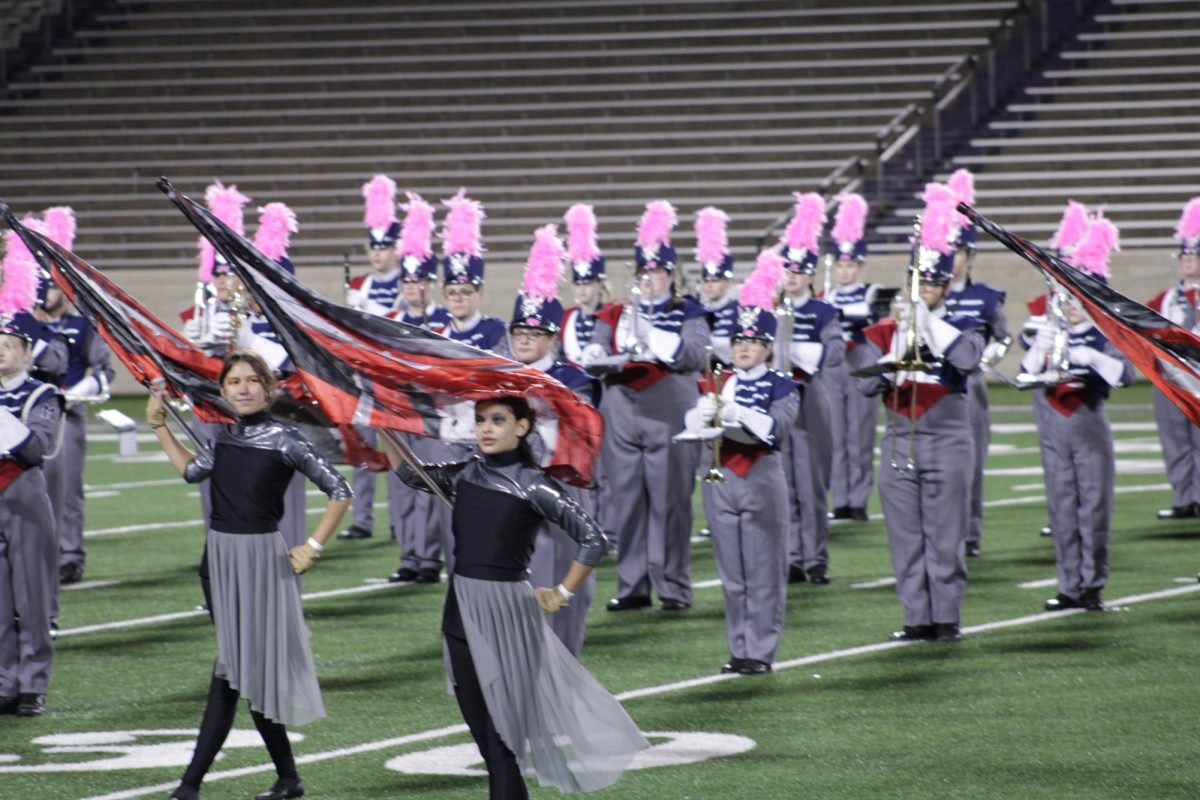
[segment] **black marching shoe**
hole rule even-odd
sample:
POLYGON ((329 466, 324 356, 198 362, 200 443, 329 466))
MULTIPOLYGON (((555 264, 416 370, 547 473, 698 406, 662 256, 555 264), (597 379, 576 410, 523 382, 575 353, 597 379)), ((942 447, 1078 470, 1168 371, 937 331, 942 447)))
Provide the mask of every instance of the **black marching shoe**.
POLYGON ((744 659, 741 664, 737 674, 746 675, 762 675, 772 672, 772 665, 763 661, 752 659, 744 659))
POLYGON ((1076 599, 1059 592, 1056 596, 1045 601, 1044 606, 1045 610, 1050 611, 1059 611, 1079 608, 1083 607, 1083 603, 1076 599))
POLYGON ((831 579, 828 576, 826 566, 814 566, 808 570, 807 577, 808 581, 815 585, 827 585, 831 583, 831 579))
POLYGON ((975 558, 981 556, 981 547, 978 541, 968 541, 965 546, 965 556, 969 558, 975 558))
POLYGON ((1052 529, 1048 526, 1043 526, 1040 530, 1040 536, 1045 537, 1052 537, 1052 529))
POLYGON ((407 583, 416 582, 418 578, 418 572, 410 568, 402 566, 397 571, 390 575, 387 579, 389 583, 407 583))
POLYGON ((305 793, 305 786, 302 779, 296 778, 278 779, 271 788, 255 796, 253 800, 285 800, 303 797, 305 793))
POLYGON ((961 641, 963 637, 959 623, 934 623, 934 640, 941 642, 954 642, 961 641))
POLYGON ((1084 591, 1081 596, 1080 601, 1081 605, 1089 611, 1096 611, 1103 612, 1109 610, 1102 600, 1099 589, 1090 589, 1084 591))
POLYGON ((661 600, 661 606, 663 611, 680 611, 690 609, 690 603, 675 599, 666 598, 661 600))
POLYGON ((869 515, 864 507, 848 507, 849 519, 855 521, 869 521, 869 515))
POLYGON ((628 596, 626 597, 615 597, 609 600, 605 607, 609 611, 621 611, 645 608, 651 607, 652 603, 650 597, 646 596, 628 596))
POLYGON ((415 582, 421 584, 440 583, 440 568, 425 568, 417 571, 415 582))
POLYGON ((828 519, 833 520, 844 520, 851 519, 851 508, 848 506, 839 506, 828 512, 827 515, 828 519))
POLYGON ((23 693, 19 696, 17 706, 15 712, 16 715, 25 717, 40 716, 46 712, 46 698, 45 694, 30 693, 23 693))
POLYGON ((795 565, 789 565, 788 572, 788 583, 791 584, 805 583, 808 579, 802 567, 795 565))
POLYGON ((935 636, 934 625, 923 625, 911 626, 905 625, 902 630, 896 631, 889 636, 892 641, 913 641, 932 640, 935 636))
POLYGON ((1169 509, 1162 509, 1157 512, 1157 519, 1162 520, 1191 519, 1200 516, 1200 504, 1190 504, 1182 506, 1174 506, 1169 509))
POLYGON ((339 534, 338 538, 342 540, 358 540, 371 538, 373 534, 372 530, 356 525, 352 525, 339 534))
POLYGON ((198 789, 181 783, 170 795, 169 800, 199 800, 200 796, 198 789))
POLYGON ((59 571, 60 577, 60 584, 65 585, 73 584, 81 582, 84 574, 84 568, 82 564, 74 563, 69 563, 61 566, 59 571))
POLYGON ((729 661, 722 666, 721 671, 722 674, 730 674, 740 672, 745 660, 737 657, 731 657, 729 661))
POLYGON ((0 697, 0 716, 9 715, 14 715, 16 711, 19 701, 19 696, 13 696, 11 697, 0 697))

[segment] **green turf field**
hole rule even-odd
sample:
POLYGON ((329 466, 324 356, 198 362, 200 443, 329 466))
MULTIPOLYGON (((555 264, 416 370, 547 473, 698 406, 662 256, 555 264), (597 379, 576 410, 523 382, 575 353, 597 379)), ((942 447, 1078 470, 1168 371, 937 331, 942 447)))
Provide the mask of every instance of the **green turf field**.
MULTIPOLYGON (((611 561, 601 567, 583 662, 611 691, 631 694, 625 705, 639 725, 676 756, 668 765, 634 770, 597 798, 1180 798, 1200 796, 1197 605, 1200 524, 1157 522, 1153 512, 1169 503, 1145 385, 1114 393, 1119 485, 1107 600, 1131 599, 1109 614, 1041 614, 1042 601, 1054 594, 1052 546, 1037 534, 1046 517, 1028 397, 997 389, 983 558, 971 561, 962 644, 885 644, 902 617, 892 589, 883 523, 839 524, 832 530, 830 587, 793 586, 777 673, 758 679, 715 675, 726 656, 721 594, 707 541, 694 545, 695 607, 682 615, 656 611, 610 614, 599 608, 615 588, 611 561)), ((187 762, 216 646, 207 618, 193 611, 201 596, 194 572, 203 545, 197 498, 144 441, 145 459, 113 460, 114 442, 94 442, 87 466, 88 582, 107 582, 64 593, 49 714, 37 719, 0 718, 0 799, 165 797, 187 762)), ((448 772, 448 747, 469 742, 445 685, 438 631, 441 589, 429 586, 388 587, 369 582, 395 570, 396 553, 379 510, 374 540, 333 543, 303 586, 329 718, 297 730, 300 768, 313 798, 482 798, 485 779, 448 772)), ((205 783, 204 798, 248 798, 273 782, 268 760, 244 710, 235 727, 240 733, 205 783)), ((533 789, 534 797, 557 797, 557 790, 533 789)))

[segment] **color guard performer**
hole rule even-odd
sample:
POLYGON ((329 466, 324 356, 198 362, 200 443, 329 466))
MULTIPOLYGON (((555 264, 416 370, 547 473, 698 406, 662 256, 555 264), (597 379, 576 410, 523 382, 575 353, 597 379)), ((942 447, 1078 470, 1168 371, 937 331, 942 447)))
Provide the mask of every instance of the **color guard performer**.
POLYGON ((944 301, 951 278, 959 221, 953 193, 942 184, 927 184, 925 194, 926 205, 909 270, 908 303, 899 321, 890 318, 866 328, 864 342, 849 355, 865 394, 882 395, 887 411, 887 428, 880 445, 885 465, 881 468, 879 490, 897 583, 897 594, 904 608, 904 628, 893 634, 893 640, 961 640, 960 613, 967 582, 965 554, 970 476, 974 456, 966 395, 968 374, 978 366, 984 345, 976 319, 948 315, 944 301))
POLYGON ((828 561, 829 519, 827 509, 833 442, 830 432, 828 394, 824 387, 826 371, 842 367, 846 346, 835 307, 813 296, 812 285, 820 254, 820 243, 826 219, 824 198, 815 193, 798 195, 793 217, 781 240, 784 273, 781 315, 790 340, 778 342, 777 364, 798 383, 799 410, 791 430, 782 438, 784 471, 788 481, 791 508, 788 542, 788 583, 810 582, 819 585, 829 584, 828 561))
MULTIPOLYGON (((1183 519, 1200 517, 1200 428, 1193 423, 1156 387, 1153 391, 1154 414, 1168 478, 1173 490, 1172 508, 1158 511, 1158 519, 1183 519)), ((1176 238, 1181 242, 1176 264, 1179 279, 1175 286, 1156 295, 1147 305, 1172 322, 1190 329, 1196 329, 1197 309, 1200 305, 1200 195, 1186 203, 1176 230, 1176 238)))
POLYGON ((607 377, 601 408, 606 425, 602 456, 613 508, 612 524, 618 535, 618 592, 606 607, 613 612, 651 606, 651 588, 658 593, 664 610, 677 611, 691 606, 690 562, 691 504, 698 450, 696 443, 671 442, 685 413, 697 400, 699 370, 704 366, 710 338, 702 307, 693 300, 676 296, 673 278, 677 255, 668 238, 677 220, 674 207, 664 200, 650 202, 639 223, 635 253, 637 283, 632 290, 633 296, 619 314, 609 312, 597 320, 591 344, 585 349, 583 366, 594 371, 602 363, 615 363, 618 368, 607 377))
POLYGON ((755 270, 741 288, 732 338, 733 375, 716 381, 685 416, 685 436, 710 439, 713 449, 713 470, 702 485, 703 501, 724 596, 730 658, 720 671, 748 675, 769 674, 780 642, 786 601, 789 502, 783 464, 778 450, 793 428, 799 402, 796 383, 785 374, 768 368, 772 345, 787 347, 787 342, 775 343, 777 324, 774 312, 774 298, 783 276, 783 259, 771 250, 760 253, 755 270))
MULTIPOLYGON (((1058 332, 1048 325, 1038 335, 1022 361, 1020 380, 1036 385, 1034 403, 1042 406, 1044 446, 1053 454, 1052 468, 1043 471, 1056 559, 1058 594, 1044 603, 1047 611, 1077 608, 1105 611, 1101 592, 1107 581, 1114 493, 1115 467, 1112 432, 1104 409, 1111 388, 1128 384, 1134 375, 1131 363, 1097 328, 1074 298, 1059 297, 1067 328, 1058 332)), ((1118 247, 1118 230, 1098 212, 1073 253, 1071 264, 1106 284, 1110 253, 1118 247)))

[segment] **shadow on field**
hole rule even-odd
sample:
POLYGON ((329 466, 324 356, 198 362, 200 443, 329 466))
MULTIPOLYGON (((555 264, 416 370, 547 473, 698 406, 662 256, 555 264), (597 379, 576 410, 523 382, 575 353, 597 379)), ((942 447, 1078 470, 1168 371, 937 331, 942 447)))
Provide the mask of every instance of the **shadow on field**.
POLYGON ((1130 529, 1121 529, 1118 533, 1123 538, 1184 541, 1200 539, 1200 527, 1190 525, 1186 527, 1179 525, 1163 525, 1165 526, 1130 529))

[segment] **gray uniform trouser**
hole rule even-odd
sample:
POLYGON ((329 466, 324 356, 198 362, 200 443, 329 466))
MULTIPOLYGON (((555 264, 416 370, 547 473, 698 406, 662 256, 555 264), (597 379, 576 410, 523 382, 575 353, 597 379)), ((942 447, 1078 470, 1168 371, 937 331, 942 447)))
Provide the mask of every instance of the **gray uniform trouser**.
POLYGON ((981 540, 983 528, 984 470, 990 442, 990 414, 986 380, 982 372, 974 372, 969 375, 967 386, 967 401, 975 455, 974 466, 970 486, 969 519, 967 534, 967 542, 977 543, 981 540))
POLYGON ((1173 506, 1180 507, 1200 502, 1200 426, 1195 425, 1159 389, 1153 389, 1154 414, 1169 482, 1173 491, 1173 506))
POLYGON ((725 483, 705 483, 702 490, 704 506, 712 533, 711 540, 724 595, 728 643, 731 656, 772 663, 778 649, 782 632, 787 590, 787 538, 785 532, 788 522, 787 489, 781 456, 773 453, 761 457, 743 478, 724 468, 725 483))
POLYGON ((602 452, 612 508, 610 520, 618 538, 617 572, 619 597, 647 597, 653 589, 662 598, 691 604, 690 561, 690 540, 693 517, 691 498, 701 449, 697 443, 674 443, 670 440, 681 429, 684 412, 694 404, 699 394, 693 375, 672 374, 641 393, 622 386, 609 386, 600 405, 606 426, 602 452))
MULTIPOLYGON (((917 420, 915 468, 912 472, 894 469, 885 462, 880 471, 879 488, 897 587, 897 595, 904 608, 904 625, 909 626, 959 622, 961 606, 967 583, 965 552, 971 468, 974 456, 965 394, 946 395, 917 420)), ((880 446, 885 455, 891 452, 893 436, 896 440, 897 461, 906 461, 909 447, 909 418, 887 411, 889 425, 880 446)))
POLYGON ((787 540, 789 564, 808 569, 828 566, 829 523, 827 516, 827 496, 832 457, 832 437, 829 430, 827 397, 818 380, 808 382, 799 389, 800 401, 796 422, 783 443, 782 463, 788 489, 786 502, 790 503, 791 509, 787 540))
POLYGON ((50 636, 51 604, 54 581, 57 576, 57 537, 45 479, 40 467, 23 472, 0 495, 0 696, 10 697, 20 693, 44 694, 48 691, 53 655, 52 641, 50 636))
MULTIPOLYGON (((72 404, 67 407, 64 417, 63 437, 59 454, 51 463, 58 465, 59 492, 54 508, 60 513, 57 522, 59 546, 59 565, 76 564, 84 566, 86 557, 83 540, 84 518, 84 491, 83 472, 85 463, 87 410, 84 404, 72 404)), ((52 486, 51 493, 55 498, 55 490, 52 486)))
MULTIPOLYGON (((352 473, 351 483, 354 494, 352 502, 352 514, 351 525, 367 531, 374 531, 374 502, 378 478, 378 473, 364 467, 355 467, 352 473)), ((361 426, 355 426, 365 443, 373 447, 377 445, 377 435, 374 429, 361 426)))
MULTIPOLYGON (((404 484, 392 471, 387 474, 389 516, 393 537, 400 549, 400 566, 415 570, 439 570, 442 564, 442 540, 440 524, 433 524, 434 505, 444 505, 436 496, 404 484)), ((440 442, 417 436, 407 436, 406 440, 416 456, 424 463, 431 463, 445 459, 437 448, 440 442)))
POLYGON ((864 396, 851 376, 848 361, 822 371, 820 383, 826 389, 829 402, 833 452, 832 457, 832 470, 829 482, 834 507, 866 508, 872 489, 875 434, 879 416, 879 399, 864 396))
MULTIPOLYGON (((428 516, 428 527, 427 534, 440 544, 444 558, 447 576, 453 573, 455 540, 452 524, 452 509, 435 495, 429 493, 427 502, 428 516)), ((418 452, 418 456, 427 463, 452 463, 468 459, 474 450, 473 446, 453 444, 436 439, 426 439, 418 447, 426 448, 418 452)))
MULTIPOLYGON (((556 525, 544 524, 539 527, 529 568, 529 581, 536 588, 552 588, 558 586, 578 556, 579 545, 564 531, 556 525)), ((571 653, 578 658, 584 642, 587 614, 594 594, 595 578, 593 572, 564 609, 543 617, 550 628, 571 653)), ((596 508, 595 491, 565 486, 568 495, 590 514, 594 514, 596 508)))
POLYGON ((1045 473, 1048 506, 1055 550, 1059 593, 1078 600, 1085 590, 1103 588, 1107 582, 1111 519, 1114 505, 1115 466, 1112 433, 1102 403, 1095 411, 1082 404, 1071 416, 1064 416, 1049 406, 1039 389, 1034 400, 1046 406, 1045 413, 1047 446, 1054 452, 1055 469, 1045 473))

